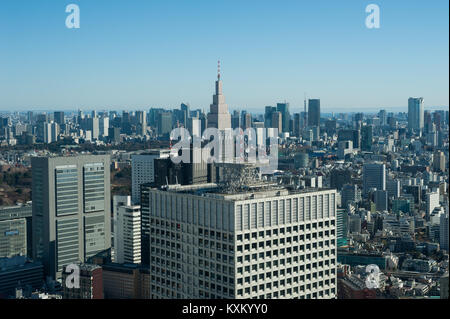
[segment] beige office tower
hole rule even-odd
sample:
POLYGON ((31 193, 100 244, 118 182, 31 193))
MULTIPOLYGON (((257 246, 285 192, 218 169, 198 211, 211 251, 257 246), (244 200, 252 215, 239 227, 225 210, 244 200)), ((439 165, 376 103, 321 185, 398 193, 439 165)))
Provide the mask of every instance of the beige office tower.
POLYGON ((150 291, 151 298, 215 299, 220 298, 242 299, 259 298, 265 299, 280 298, 321 299, 336 298, 336 191, 327 189, 298 191, 275 185, 247 184, 248 189, 225 189, 215 184, 189 185, 185 186, 175 185, 160 189, 147 187, 148 197, 143 204, 143 210, 147 210, 150 217, 150 270, 151 274, 150 291))
POLYGON ((215 83, 215 93, 213 96, 213 102, 210 106, 210 111, 208 114, 208 127, 216 128, 220 130, 231 129, 231 116, 228 110, 228 106, 225 102, 225 97, 222 92, 222 82, 220 79, 220 69, 219 69, 217 81, 215 83))

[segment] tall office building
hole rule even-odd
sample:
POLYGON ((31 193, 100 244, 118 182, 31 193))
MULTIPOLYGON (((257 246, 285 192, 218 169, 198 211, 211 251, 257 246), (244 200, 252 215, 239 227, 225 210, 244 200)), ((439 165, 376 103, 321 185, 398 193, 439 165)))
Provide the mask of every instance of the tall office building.
POLYGON ((53 122, 47 123, 43 123, 43 139, 44 143, 50 143, 55 142, 58 140, 58 136, 60 131, 60 129, 59 125, 55 122, 51 121, 53 122))
POLYGON ((282 113, 278 111, 274 111, 276 112, 272 112, 271 127, 273 128, 277 128, 278 132, 281 133, 282 131, 282 124, 283 126, 282 117, 282 113))
POLYGON ((430 215, 433 211, 435 208, 440 206, 439 197, 439 191, 435 192, 428 192, 426 195, 426 212, 427 216, 431 216, 430 215))
POLYGON ((100 136, 107 137, 109 136, 109 117, 103 117, 99 119, 99 132, 100 136))
POLYGON ((386 182, 386 188, 388 192, 388 197, 396 199, 400 197, 401 191, 401 184, 399 179, 388 179, 386 182))
POLYGON ((366 125, 361 128, 361 150, 366 151, 371 151, 372 146, 373 134, 373 126, 371 125, 366 125))
POLYGON ((424 126, 424 106, 423 104, 424 100, 422 97, 418 98, 414 98, 410 97, 408 100, 408 128, 411 130, 419 131, 423 130, 424 126))
POLYGON ((151 293, 153 298, 237 298, 274 298, 336 298, 336 190, 307 191, 292 191, 282 187, 271 187, 249 190, 229 190, 218 188, 216 184, 204 184, 199 186, 170 186, 163 189, 149 188, 146 206, 150 214, 150 265, 152 272, 151 293))
POLYGON ((120 263, 133 263, 137 264, 141 263, 141 215, 140 206, 136 205, 131 206, 126 205, 118 207, 114 222, 114 242, 115 262, 120 263))
POLYGON ((320 99, 309 99, 308 102, 308 126, 312 127, 315 126, 319 127, 320 125, 320 99))
POLYGON ((60 111, 55 111, 54 114, 54 123, 55 121, 58 125, 63 126, 61 125, 65 124, 64 117, 64 112, 60 111))
POLYGON ((90 117, 92 118, 87 118, 87 130, 91 131, 91 136, 93 140, 95 140, 99 138, 100 131, 100 127, 99 118, 95 117, 90 117))
POLYGON ((33 178, 32 188, 33 259, 42 261, 46 274, 56 279, 61 278, 61 272, 64 266, 73 263, 85 262, 91 257, 111 248, 110 188, 110 157, 106 155, 82 155, 70 157, 33 157, 31 161, 33 178))
POLYGON ((272 118, 273 118, 272 115, 275 111, 276 113, 276 107, 271 106, 267 106, 265 107, 264 122, 264 127, 267 128, 271 128, 273 127, 272 118))
POLYGON ((289 103, 285 103, 277 103, 277 109, 276 107, 277 112, 280 112, 281 114, 282 126, 280 131, 279 129, 280 134, 282 132, 290 132, 290 120, 289 103))
POLYGON ((234 109, 231 119, 231 124, 233 129, 235 129, 241 127, 241 113, 239 111, 235 110, 234 109))
POLYGON ((154 165, 154 160, 162 158, 170 158, 170 149, 159 149, 157 150, 150 150, 145 153, 131 156, 132 176, 132 201, 135 205, 140 203, 140 185, 147 183, 153 183, 155 174, 154 165))
POLYGON ((439 231, 440 237, 440 248, 449 252, 449 217, 448 206, 445 213, 440 216, 440 233, 439 231))
POLYGON ((441 172, 445 172, 446 170, 446 159, 445 154, 441 151, 436 151, 433 155, 433 170, 436 171, 441 172))
MULTIPOLYGON (((146 111, 136 111, 135 113, 136 129, 136 133, 139 135, 146 135, 147 131, 147 118, 146 111)), ((185 125, 185 121, 183 124, 185 125)))
POLYGON ((159 135, 169 135, 171 131, 173 126, 172 123, 172 112, 164 111, 157 114, 157 131, 159 135))
POLYGON ((386 190, 386 169, 385 164, 381 163, 368 163, 363 165, 363 193, 365 197, 368 194, 371 188, 375 188, 377 190, 382 191, 386 190))
POLYGON ((376 190, 374 193, 374 200, 375 206, 377 211, 387 211, 388 209, 388 192, 384 190, 376 190))
POLYGON ((220 78, 220 63, 219 66, 217 80, 215 83, 215 93, 213 96, 213 102, 210 106, 210 111, 207 118, 208 123, 208 127, 216 128, 220 130, 231 129, 231 116, 228 111, 228 107, 225 101, 225 97, 222 91, 222 82, 220 78))

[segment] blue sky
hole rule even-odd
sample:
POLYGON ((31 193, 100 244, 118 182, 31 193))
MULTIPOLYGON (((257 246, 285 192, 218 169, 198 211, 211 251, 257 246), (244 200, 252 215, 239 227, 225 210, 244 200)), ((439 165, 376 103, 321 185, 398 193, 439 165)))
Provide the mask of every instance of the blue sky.
POLYGON ((449 9, 447 0, 419 1, 409 0, 369 1, 347 0, 343 1, 225 0, 221 1, 171 0, 1 0, 0 8, 0 110, 54 109, 65 110, 78 109, 146 109, 150 107, 178 107, 181 102, 189 102, 192 108, 209 109, 214 88, 217 60, 221 60, 225 97, 231 109, 263 110, 264 106, 288 100, 294 113, 302 109, 304 92, 311 98, 320 98, 323 111, 352 110, 371 110, 386 107, 406 106, 409 96, 424 96, 425 107, 449 105, 449 64, 449 9), (71 3, 79 4, 81 16, 81 29, 67 29, 65 7, 71 3), (371 3, 380 5, 381 29, 367 29, 365 7, 371 3))

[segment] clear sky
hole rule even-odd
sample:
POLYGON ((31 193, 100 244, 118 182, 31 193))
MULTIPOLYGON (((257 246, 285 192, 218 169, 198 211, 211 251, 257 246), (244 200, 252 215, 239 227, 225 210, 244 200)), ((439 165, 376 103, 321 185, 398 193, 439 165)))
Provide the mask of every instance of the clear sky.
POLYGON ((449 105, 449 0, 389 0, 295 1, 276 0, 182 0, 1 0, 0 5, 0 111, 36 109, 68 110, 77 109, 146 109, 150 107, 177 108, 181 102, 187 102, 194 108, 209 110, 216 77, 217 59, 221 60, 224 91, 230 109, 263 110, 264 106, 286 101, 291 103, 291 113, 303 108, 304 91, 311 98, 320 98, 323 111, 343 110, 360 111, 402 106, 406 108, 408 96, 424 96, 425 107, 449 105), (80 6, 81 29, 68 29, 65 25, 66 16, 65 8, 70 2, 80 6), (365 27, 366 7, 370 2, 380 6, 380 29, 369 29, 365 27))

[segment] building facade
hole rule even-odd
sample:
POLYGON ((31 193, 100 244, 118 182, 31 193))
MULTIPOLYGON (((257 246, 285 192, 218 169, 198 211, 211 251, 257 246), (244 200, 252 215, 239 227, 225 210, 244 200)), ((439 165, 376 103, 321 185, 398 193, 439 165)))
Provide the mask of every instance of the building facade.
POLYGON ((223 194, 213 184, 149 190, 147 200, 150 219, 150 250, 151 298, 158 298, 299 298, 336 298, 336 190, 322 190, 299 192, 292 192, 286 189, 272 189, 250 192, 238 192, 234 194, 223 194))
POLYGON ((103 252, 111 248, 110 187, 110 155, 82 155, 70 157, 35 157, 31 159, 33 179, 32 191, 33 207, 33 259, 42 261, 46 275, 56 279, 60 278, 63 267, 69 264, 84 262, 98 253, 103 252))

